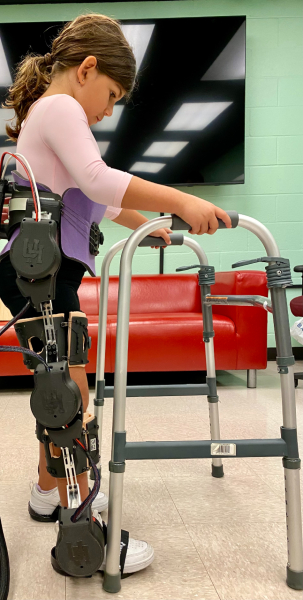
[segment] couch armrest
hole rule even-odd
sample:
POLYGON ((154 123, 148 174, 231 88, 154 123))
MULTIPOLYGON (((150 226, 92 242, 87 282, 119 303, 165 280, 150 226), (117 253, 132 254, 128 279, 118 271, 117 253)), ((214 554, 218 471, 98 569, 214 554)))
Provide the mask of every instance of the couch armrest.
MULTIPOLYGON (((236 330, 237 340, 237 369, 262 368, 266 368, 267 362, 267 313, 263 308, 235 306, 226 306, 218 305, 213 307, 214 314, 219 314, 227 316, 234 321, 236 330), (255 365, 253 368, 251 364, 252 357, 255 365)), ((211 289, 212 294, 223 293, 241 295, 255 295, 268 296, 268 291, 265 272, 252 270, 248 271, 221 272, 216 273, 216 283, 211 289)))

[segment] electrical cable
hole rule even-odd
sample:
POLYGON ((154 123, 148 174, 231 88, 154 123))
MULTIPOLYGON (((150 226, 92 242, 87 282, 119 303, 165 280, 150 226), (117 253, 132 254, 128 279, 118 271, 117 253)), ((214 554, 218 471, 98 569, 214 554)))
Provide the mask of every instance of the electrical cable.
POLYGON ((30 306, 30 301, 27 302, 27 303, 18 314, 14 317, 8 322, 6 324, 1 330, 0 328, 0 336, 8 330, 11 326, 15 324, 15 322, 21 318, 30 306))
MULTIPOLYGON (((29 355, 37 359, 43 363, 47 371, 51 371, 45 360, 39 355, 33 351, 29 349, 23 347, 15 346, 4 346, 0 345, 0 352, 21 352, 29 355)), ((14 325, 27 310, 30 306, 30 301, 28 301, 21 311, 6 324, 0 331, 0 336, 6 332, 12 325, 14 325)))
POLYGON ((5 172, 8 164, 12 157, 17 159, 23 167, 28 177, 33 197, 36 215, 36 221, 41 221, 41 205, 38 190, 34 176, 31 168, 26 158, 22 154, 18 153, 11 153, 6 151, 1 155, 0 166, 0 175, 2 172, 2 165, 4 157, 7 153, 10 157, 7 161, 5 165, 2 177, 4 177, 5 172))
MULTIPOLYGON (((11 158, 16 158, 24 168, 29 180, 34 202, 36 217, 36 221, 41 221, 41 205, 38 191, 35 179, 31 168, 26 158, 21 153, 11 153, 6 151, 2 154, 0 162, 0 177, 4 178, 6 170, 11 158), (4 157, 6 154, 10 155, 9 159, 6 161, 2 174, 2 166, 4 157)), ((79 439, 75 439, 76 443, 81 447, 86 454, 95 476, 95 480, 93 488, 88 496, 76 510, 71 519, 75 523, 81 516, 86 507, 92 504, 98 493, 100 488, 100 476, 98 470, 87 449, 80 441, 79 439)), ((43 363, 47 371, 51 370, 43 358, 34 352, 26 348, 15 346, 0 346, 0 352, 19 352, 27 354, 34 357, 43 363)), ((24 308, 0 330, 0 336, 8 330, 26 311, 30 305, 29 301, 24 308)))
POLYGON ((48 372, 50 372, 50 368, 44 359, 33 351, 30 350, 26 348, 18 346, 0 346, 0 352, 18 352, 28 354, 42 362, 45 368, 48 372))
POLYGON ((36 220, 40 220, 38 214, 38 209, 39 197, 37 188, 34 176, 31 168, 26 158, 22 154, 16 153, 14 154, 7 151, 2 154, 0 165, 0 174, 1 172, 2 162, 5 154, 9 154, 10 156, 5 165, 2 177, 4 177, 7 167, 12 157, 16 158, 21 164, 26 172, 27 176, 28 176, 33 196, 35 206, 36 214, 36 220), (22 158, 24 162, 19 159, 22 158), (35 189, 35 194, 34 192, 35 189))
MULTIPOLYGON (((36 215, 36 221, 41 221, 41 207, 40 200, 36 183, 32 170, 26 158, 21 153, 11 153, 6 151, 2 154, 0 162, 0 175, 2 179, 5 174, 8 164, 12 157, 16 158, 20 162, 27 174, 30 184, 33 197, 36 215), (6 162, 2 174, 2 166, 4 157, 7 153, 10 157, 6 162)), ((43 363, 47 371, 50 370, 45 360, 40 356, 34 352, 26 348, 14 346, 0 346, 0 352, 21 352, 33 356, 43 363)), ((0 330, 0 336, 4 333, 26 312, 30 305, 29 300, 24 308, 0 330)))
POLYGON ((84 501, 80 505, 72 516, 71 519, 72 522, 76 522, 81 516, 86 507, 92 504, 96 497, 99 491, 100 487, 100 477, 99 472, 97 468, 86 447, 82 444, 78 438, 74 439, 78 445, 83 449, 86 454, 95 476, 95 480, 94 485, 90 493, 84 501))

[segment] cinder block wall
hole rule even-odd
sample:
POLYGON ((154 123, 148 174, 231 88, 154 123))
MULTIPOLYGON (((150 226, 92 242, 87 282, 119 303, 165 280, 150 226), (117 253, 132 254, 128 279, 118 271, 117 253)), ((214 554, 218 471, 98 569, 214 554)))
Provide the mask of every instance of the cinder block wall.
MULTIPOLYGON (((174 2, 145 2, 82 4, 1 6, 2 22, 53 20, 70 20, 88 9, 118 18, 142 18, 184 16, 247 15, 246 86, 246 134, 245 185, 240 185, 182 188, 190 193, 206 199, 226 209, 233 209, 257 219, 267 226, 277 240, 282 255, 290 259, 292 267, 303 262, 303 179, 302 175, 303 147, 302 107, 303 97, 302 59, 303 55, 303 6, 301 0, 241 0, 191 0, 174 2)), ((256 237, 242 229, 234 231, 220 231, 214 236, 196 237, 208 254, 209 262, 218 270, 229 270, 233 262, 265 255, 263 247, 256 237)), ((159 251, 141 248, 137 250, 133 265, 133 273, 157 273, 159 268, 159 251)), ((97 260, 98 271, 100 271, 102 258, 113 243, 129 235, 129 231, 108 221, 101 224, 105 234, 105 243, 97 260)), ((165 251, 165 272, 173 272, 177 266, 191 263, 194 255, 189 249, 172 248, 165 251)), ((268 346, 275 347, 271 315, 269 321, 268 346)), ((119 262, 117 257, 113 262, 111 274, 117 274, 119 262)), ((299 294, 299 290, 287 290, 288 300, 299 294)), ((292 279, 299 284, 300 278, 295 273, 292 279)), ((251 268, 264 269, 261 264, 251 268)), ((150 218, 157 215, 143 213, 150 218)), ((296 319, 290 315, 290 322, 296 319)), ((293 346, 299 345, 293 339, 293 346)))

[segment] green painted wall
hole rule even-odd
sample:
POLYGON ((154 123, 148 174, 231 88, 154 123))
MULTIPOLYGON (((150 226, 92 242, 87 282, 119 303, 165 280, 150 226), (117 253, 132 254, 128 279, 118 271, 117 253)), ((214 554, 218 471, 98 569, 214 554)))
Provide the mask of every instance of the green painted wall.
MULTIPOLYGON (((260 220, 272 232, 278 243, 282 255, 289 257, 292 267, 303 262, 303 180, 302 173, 303 151, 303 129, 302 125, 303 83, 302 73, 303 53, 303 5, 301 0, 193 0, 174 2, 115 3, 8 6, 0 6, 1 22, 56 20, 71 20, 83 12, 99 12, 118 18, 136 18, 231 15, 247 15, 246 153, 245 184, 236 186, 196 187, 184 190, 213 202, 225 209, 232 209, 260 220)), ((233 261, 264 255, 263 247, 256 237, 242 229, 234 231, 220 231, 214 236, 196 237, 206 250, 210 262, 219 270, 229 270, 233 261)), ((158 273, 158 251, 143 248, 138 250, 134 259, 134 273, 158 273)), ((165 253, 165 272, 173 272, 177 266, 190 263, 193 256, 192 252, 179 248, 170 248, 165 253)), ((102 253, 96 260, 100 271, 102 257, 112 244, 128 235, 129 231, 106 220, 103 228, 106 238, 102 253)), ((272 320, 269 316, 268 347, 275 347, 272 320)), ((111 274, 118 274, 118 259, 114 259, 111 274)), ((298 294, 299 290, 287 290, 288 300, 298 294)), ((300 278, 294 274, 294 282, 299 284, 300 278)), ((153 213, 144 213, 151 219, 153 213)), ((290 315, 291 324, 296 319, 290 315)))

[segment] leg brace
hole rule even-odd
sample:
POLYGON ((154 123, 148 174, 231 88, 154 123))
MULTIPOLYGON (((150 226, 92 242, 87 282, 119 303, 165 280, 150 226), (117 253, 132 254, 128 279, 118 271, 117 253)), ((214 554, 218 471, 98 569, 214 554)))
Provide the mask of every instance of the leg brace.
MULTIPOLYGON (((53 319, 58 353, 58 361, 67 360, 69 367, 87 364, 88 351, 91 344, 91 339, 88 335, 88 321, 85 313, 78 311, 69 313, 68 321, 66 321, 63 314, 53 315, 53 319)), ((15 326, 16 333, 21 346, 32 350, 38 354, 46 361, 46 350, 49 358, 52 356, 52 348, 48 347, 47 343, 43 316, 26 319, 20 319, 15 326)), ((24 363, 32 372, 40 363, 38 359, 27 354, 24 354, 24 363)))
MULTIPOLYGON (((65 478, 66 474, 62 455, 57 457, 54 452, 54 447, 61 447, 62 440, 59 433, 54 430, 46 429, 44 425, 36 421, 36 435, 39 441, 44 444, 46 456, 47 470, 51 475, 57 478, 65 478)), ((83 427, 78 439, 86 446, 94 462, 98 462, 99 458, 98 430, 97 418, 89 413, 84 413, 83 418, 83 427)), ((65 443, 72 446, 75 466, 77 475, 88 470, 90 468, 87 457, 79 446, 73 443, 73 436, 77 435, 76 428, 80 429, 78 421, 81 423, 82 419, 76 419, 75 423, 69 426, 66 435, 70 436, 64 440, 65 443)))
POLYGON ((97 428, 97 419, 88 413, 83 417, 81 397, 79 388, 70 377, 67 362, 63 361, 50 364, 50 371, 46 371, 44 365, 38 365, 35 371, 35 387, 31 397, 31 405, 32 411, 37 420, 37 426, 36 431, 38 439, 44 443, 48 473, 57 478, 67 478, 68 484, 68 508, 59 508, 59 531, 56 545, 52 552, 52 562, 55 568, 65 574, 77 577, 90 576, 100 568, 104 557, 104 540, 103 531, 99 524, 93 520, 91 506, 86 506, 77 520, 73 520, 79 506, 79 490, 77 482, 77 476, 89 468, 87 457, 82 448, 87 448, 92 460, 97 463, 99 459, 99 450, 97 428), (61 448, 61 453, 57 457, 54 451, 54 447, 61 448))
MULTIPOLYGON (((21 293, 43 317, 21 320, 16 324, 16 331, 22 347, 28 351, 24 353, 26 367, 34 371, 35 386, 31 398, 31 409, 38 423, 37 428, 45 446, 48 469, 52 475, 67 478, 68 508, 59 508, 59 534, 54 552, 58 567, 71 576, 90 576, 101 566, 104 555, 104 541, 102 528, 93 521, 91 509, 92 496, 81 504, 77 474, 87 470, 87 457, 92 462, 97 478, 94 488, 94 495, 98 492, 99 479, 90 450, 95 457, 99 457, 95 419, 88 417, 83 427, 83 411, 80 390, 69 374, 69 366, 85 365, 90 344, 87 332, 87 320, 84 313, 71 313, 67 322, 62 314, 53 318, 52 303, 56 293, 56 277, 61 261, 61 251, 58 245, 62 203, 60 197, 49 192, 47 200, 50 204, 46 210, 35 186, 31 184, 33 199, 29 190, 20 192, 24 207, 29 210, 20 223, 20 230, 10 246, 10 260, 17 273, 17 284, 21 293), (61 448, 61 456, 56 458, 53 450, 55 446, 61 448), (40 359, 32 356, 31 352, 39 353, 40 359), (35 219, 32 213, 31 202, 35 208, 35 219)), ((13 184, 11 192, 13 200, 19 192, 13 184)))

